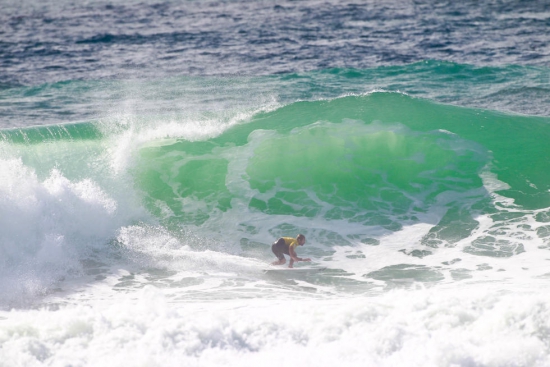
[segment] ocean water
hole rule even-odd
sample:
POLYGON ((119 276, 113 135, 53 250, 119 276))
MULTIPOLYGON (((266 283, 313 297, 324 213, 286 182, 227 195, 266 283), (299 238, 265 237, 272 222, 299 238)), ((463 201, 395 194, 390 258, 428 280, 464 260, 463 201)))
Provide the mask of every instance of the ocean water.
POLYGON ((62 1, 2 0, 0 9, 0 366, 469 366, 550 366, 550 3, 543 1, 362 1, 62 1), (297 254, 313 261, 295 265, 313 271, 266 271, 275 259, 269 245, 278 238, 302 233, 308 238, 297 254))

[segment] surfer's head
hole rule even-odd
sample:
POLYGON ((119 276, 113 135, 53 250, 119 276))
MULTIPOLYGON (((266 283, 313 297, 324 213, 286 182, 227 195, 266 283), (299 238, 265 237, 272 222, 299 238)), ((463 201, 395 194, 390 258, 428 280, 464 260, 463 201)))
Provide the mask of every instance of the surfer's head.
POLYGON ((296 238, 299 245, 302 246, 305 244, 306 240, 305 236, 303 234, 299 234, 296 238))

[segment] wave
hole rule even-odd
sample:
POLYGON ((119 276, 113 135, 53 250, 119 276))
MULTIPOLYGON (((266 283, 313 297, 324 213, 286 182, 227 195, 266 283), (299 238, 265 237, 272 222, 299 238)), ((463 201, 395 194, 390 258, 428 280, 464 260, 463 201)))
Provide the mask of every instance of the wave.
MULTIPOLYGON (((450 279, 458 280, 471 277, 480 268, 477 259, 482 258, 487 267, 498 271, 491 259, 510 258, 548 247, 549 176, 540 157, 548 155, 549 118, 516 115, 440 104, 399 93, 379 92, 315 101, 300 101, 248 115, 244 120, 202 121, 199 125, 153 117, 2 131, 0 202, 3 264, 0 285, 18 298, 51 292, 61 279, 83 275, 91 258, 102 262, 133 261, 144 266, 167 264, 165 248, 150 238, 163 238, 169 249, 195 252, 214 251, 230 257, 215 264, 236 263, 235 258, 270 260, 266 245, 279 236, 304 232, 312 245, 304 251, 358 281, 401 282, 406 279, 433 283, 447 278, 440 266, 445 262, 450 279), (362 258, 378 260, 357 267, 362 258)), ((204 259, 196 258, 185 266, 199 270, 205 264, 204 259)))

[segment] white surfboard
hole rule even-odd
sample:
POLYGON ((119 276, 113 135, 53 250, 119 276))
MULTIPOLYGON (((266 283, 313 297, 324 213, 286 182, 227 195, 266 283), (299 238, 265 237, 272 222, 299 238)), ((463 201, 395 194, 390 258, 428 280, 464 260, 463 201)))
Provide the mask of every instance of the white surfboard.
POLYGON ((296 268, 280 267, 271 267, 273 268, 266 269, 265 268, 264 273, 269 274, 283 274, 287 275, 296 274, 313 274, 328 269, 325 267, 300 267, 296 268))

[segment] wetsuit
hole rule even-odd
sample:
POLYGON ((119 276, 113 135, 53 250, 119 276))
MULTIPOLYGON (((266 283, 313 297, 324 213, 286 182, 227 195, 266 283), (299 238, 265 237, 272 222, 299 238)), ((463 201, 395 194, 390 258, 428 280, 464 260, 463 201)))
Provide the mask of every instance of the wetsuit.
POLYGON ((282 237, 272 244, 272 250, 279 260, 284 260, 284 254, 286 254, 290 256, 289 249, 291 247, 295 250, 298 245, 299 245, 297 239, 289 237, 282 237))

